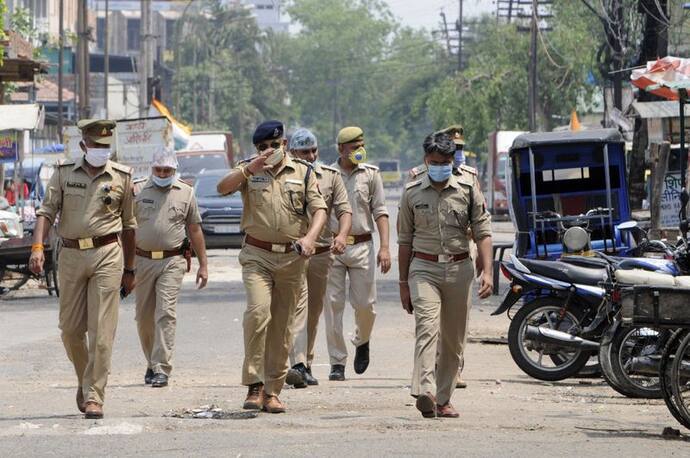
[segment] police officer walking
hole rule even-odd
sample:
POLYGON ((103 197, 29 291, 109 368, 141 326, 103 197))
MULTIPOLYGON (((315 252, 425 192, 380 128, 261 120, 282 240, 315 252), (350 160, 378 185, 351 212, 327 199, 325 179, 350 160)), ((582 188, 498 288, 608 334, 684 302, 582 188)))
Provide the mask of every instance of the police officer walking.
POLYGON ((135 221, 131 174, 129 168, 110 161, 112 136, 115 123, 109 120, 82 120, 77 124, 82 133, 81 148, 85 155, 74 161, 67 161, 58 166, 49 182, 42 205, 38 211, 29 268, 35 273, 42 272, 44 264, 43 243, 50 227, 59 215, 57 231, 62 240, 59 262, 60 303, 59 322, 62 338, 68 357, 74 366, 78 381, 76 400, 78 408, 88 418, 102 418, 106 384, 110 368, 112 349, 117 324, 121 287, 126 295, 134 288, 135 221))
POLYGON ((328 208, 328 217, 333 212, 338 223, 335 237, 326 224, 317 242, 314 255, 309 259, 308 264, 306 281, 303 285, 293 327, 294 340, 290 354, 292 367, 288 372, 286 382, 298 388, 304 388, 308 385, 318 385, 317 379, 312 375, 311 366, 314 359, 314 347, 318 324, 323 308, 328 277, 333 260, 333 254, 340 254, 344 253, 352 221, 352 210, 349 203, 346 189, 338 170, 317 162, 319 155, 316 137, 309 130, 301 128, 295 131, 290 139, 289 149, 292 156, 312 164, 323 197, 328 208))
POLYGON ((285 412, 285 407, 278 397, 283 386, 288 368, 288 354, 291 341, 290 326, 293 320, 304 278, 308 257, 314 254, 317 239, 326 221, 326 205, 318 189, 317 180, 310 165, 285 154, 286 144, 283 125, 277 121, 268 121, 258 125, 252 139, 259 155, 241 163, 219 181, 217 188, 220 194, 228 194, 240 190, 244 206, 241 227, 246 234, 243 247, 239 256, 247 298, 247 307, 243 319, 245 352, 242 377, 242 383, 248 386, 248 392, 244 405, 245 409, 260 409, 272 413, 285 412))
POLYGON ((391 265, 389 246, 389 223, 382 180, 378 168, 367 163, 363 130, 358 127, 345 127, 337 135, 339 158, 332 166, 339 171, 345 184, 353 214, 351 234, 347 237, 347 247, 344 253, 336 256, 328 280, 325 317, 327 340, 331 369, 328 380, 345 381, 345 366, 348 354, 343 333, 343 315, 345 306, 346 278, 349 275, 349 300, 355 311, 356 326, 352 342, 356 348, 354 367, 355 373, 362 374, 369 365, 369 343, 376 315, 374 308, 376 297, 375 269, 378 264, 382 273, 387 273, 391 265), (375 256, 372 235, 375 223, 378 230, 380 242, 379 253, 375 256))
POLYGON ((172 359, 176 327, 176 306, 184 274, 191 269, 191 253, 189 243, 184 231, 187 231, 199 263, 196 280, 199 290, 206 285, 208 277, 205 243, 200 224, 201 220, 193 188, 176 177, 177 161, 174 154, 160 153, 154 154, 151 177, 135 183, 135 187, 142 187, 135 195, 137 226, 136 237, 136 318, 141 346, 147 362, 145 383, 157 387, 167 386, 172 367, 172 359))
POLYGON ((468 227, 477 242, 482 271, 479 288, 479 298, 485 298, 491 294, 493 280, 491 271, 492 253, 490 217, 486 209, 476 176, 461 168, 459 175, 453 174, 453 156, 455 148, 451 137, 441 132, 427 136, 423 145, 428 173, 407 185, 400 202, 398 224, 400 295, 403 308, 410 314, 414 313, 416 326, 416 339, 413 376, 413 396, 417 397, 416 407, 424 417, 457 417, 458 413, 450 402, 455 385, 459 362, 464 350, 469 312, 470 287, 474 276, 474 268, 469 255, 468 227))

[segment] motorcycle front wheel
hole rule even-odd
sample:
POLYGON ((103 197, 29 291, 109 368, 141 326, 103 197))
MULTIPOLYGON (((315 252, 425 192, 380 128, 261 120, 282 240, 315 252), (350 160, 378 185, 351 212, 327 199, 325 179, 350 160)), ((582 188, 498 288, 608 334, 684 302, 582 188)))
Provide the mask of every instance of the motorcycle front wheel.
POLYGON ((509 329, 508 342, 511 355, 516 364, 528 375, 541 380, 550 381, 559 381, 575 376, 583 369, 592 355, 591 351, 540 342, 526 338, 525 333, 527 326, 543 327, 571 334, 579 332, 582 327, 582 311, 578 308, 568 309, 561 320, 559 318, 564 300, 556 297, 540 297, 521 307, 512 319, 509 329))

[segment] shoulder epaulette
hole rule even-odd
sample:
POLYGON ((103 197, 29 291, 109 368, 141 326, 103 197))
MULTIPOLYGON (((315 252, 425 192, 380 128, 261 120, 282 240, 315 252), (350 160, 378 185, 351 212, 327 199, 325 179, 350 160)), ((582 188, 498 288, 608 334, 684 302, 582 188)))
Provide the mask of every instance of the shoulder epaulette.
POLYGON ((412 178, 416 177, 421 174, 428 171, 426 165, 420 165, 410 169, 409 174, 412 178))
POLYGON ((146 181, 147 179, 148 181, 148 177, 139 177, 141 178, 137 178, 132 181, 133 184, 138 184, 146 181))
POLYGON ((58 161, 57 165, 60 167, 67 166, 72 166, 76 164, 75 160, 71 159, 66 159, 58 161))
POLYGON ((131 174, 132 172, 132 168, 128 166, 126 166, 116 162, 111 162, 111 164, 112 168, 123 173, 127 174, 131 174))
POLYGON ((376 166, 371 164, 365 163, 362 164, 362 165, 367 168, 368 168, 379 171, 379 167, 376 166))
POLYGON ((410 182, 405 185, 405 189, 409 189, 422 183, 422 180, 418 180, 410 182))
POLYGON ((185 179, 178 178, 178 183, 180 183, 180 184, 191 188, 194 185, 189 181, 188 181, 185 179))
POLYGON ((329 165, 321 164, 320 165, 320 166, 322 169, 330 171, 334 173, 339 173, 338 169, 329 165))
POLYGON ((463 171, 465 171, 474 175, 478 175, 478 173, 477 169, 474 168, 463 164, 459 168, 463 171))

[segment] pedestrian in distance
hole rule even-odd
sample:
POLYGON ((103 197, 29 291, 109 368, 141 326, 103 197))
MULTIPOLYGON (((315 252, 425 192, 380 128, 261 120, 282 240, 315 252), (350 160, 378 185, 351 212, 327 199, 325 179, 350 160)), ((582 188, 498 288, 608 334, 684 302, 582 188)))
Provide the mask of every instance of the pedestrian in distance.
POLYGON ((207 258, 200 216, 193 188, 175 176, 178 165, 174 153, 159 152, 154 155, 150 177, 135 181, 135 211, 138 227, 136 234, 136 312, 135 316, 141 346, 147 362, 147 368, 144 378, 145 384, 155 387, 167 387, 172 367, 176 325, 176 308, 184 274, 191 270, 191 254, 193 248, 199 263, 195 281, 199 289, 205 287, 208 280, 207 258))
POLYGON ((292 367, 288 372, 286 382, 298 388, 305 388, 309 385, 318 385, 318 380, 313 376, 311 368, 315 353, 314 349, 319 319, 322 313, 329 273, 335 255, 343 254, 347 245, 347 239, 352 223, 352 213, 344 183, 337 169, 320 163, 317 139, 309 130, 301 128, 295 131, 289 140, 289 151, 292 156, 312 164, 321 193, 327 206, 327 211, 333 230, 326 224, 316 243, 315 253, 308 261, 306 280, 301 291, 293 328, 294 339, 290 355, 292 367))
POLYGON ((288 357, 291 341, 291 328, 305 276, 308 257, 314 254, 317 240, 326 222, 326 204, 320 194, 312 166, 285 153, 287 144, 282 123, 275 121, 266 121, 256 128, 252 139, 258 155, 240 163, 217 184, 218 192, 223 196, 240 190, 244 205, 241 226, 246 235, 239 257, 247 299, 247 306, 243 321, 245 355, 242 373, 242 384, 249 386, 244 409, 261 409, 270 413, 285 413, 285 406, 278 397, 283 387, 289 366, 288 357))
POLYGON ((469 252, 468 228, 471 229, 478 246, 478 254, 482 267, 478 293, 480 298, 486 298, 491 294, 493 283, 491 267, 492 257, 491 224, 476 175, 461 168, 459 176, 453 173, 453 156, 455 148, 451 137, 444 133, 428 135, 423 144, 425 163, 429 171, 419 179, 407 184, 400 201, 398 218, 399 270, 400 297, 404 310, 415 317, 415 344, 412 395, 417 398, 416 407, 424 417, 457 417, 458 413, 450 402, 455 385, 460 359, 464 352, 470 305, 470 289, 475 271, 469 252))
POLYGON ((43 270, 44 262, 43 243, 50 227, 58 217, 57 232, 61 240, 58 275, 60 290, 59 326, 63 343, 68 357, 74 366, 78 382, 76 398, 77 406, 89 419, 102 419, 105 390, 110 369, 113 343, 118 320, 120 294, 127 295, 135 286, 134 266, 136 222, 134 212, 132 181, 130 168, 110 161, 112 137, 115 122, 107 120, 84 119, 77 124, 82 134, 80 146, 84 154, 81 158, 64 162, 57 167, 48 184, 44 200, 38 212, 29 266, 32 272, 38 273, 43 270))
POLYGON ((363 129, 355 126, 342 128, 337 137, 339 159, 331 166, 339 171, 345 185, 352 210, 352 226, 344 254, 336 255, 329 277, 326 296, 325 318, 327 342, 331 367, 329 381, 345 381, 345 369, 348 353, 343 333, 343 319, 347 280, 349 276, 349 299, 355 313, 355 329, 352 342, 355 347, 354 372, 362 375, 370 364, 370 341, 375 319, 376 288, 375 271, 378 265, 384 275, 390 270, 391 260, 389 245, 389 221, 381 175, 377 167, 366 163, 366 153, 363 129), (380 243, 378 254, 375 253, 372 233, 377 229, 380 243))

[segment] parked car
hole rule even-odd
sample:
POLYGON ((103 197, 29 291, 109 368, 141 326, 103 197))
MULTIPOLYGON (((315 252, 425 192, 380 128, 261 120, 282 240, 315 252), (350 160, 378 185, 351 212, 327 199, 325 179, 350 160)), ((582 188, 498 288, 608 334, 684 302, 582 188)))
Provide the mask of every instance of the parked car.
POLYGON ((207 248, 237 248, 241 247, 244 234, 240 231, 240 223, 243 207, 242 199, 239 193, 223 196, 217 192, 216 187, 219 180, 228 172, 227 168, 218 170, 206 170, 199 174, 194 184, 194 190, 202 220, 201 226, 203 231, 207 248))

